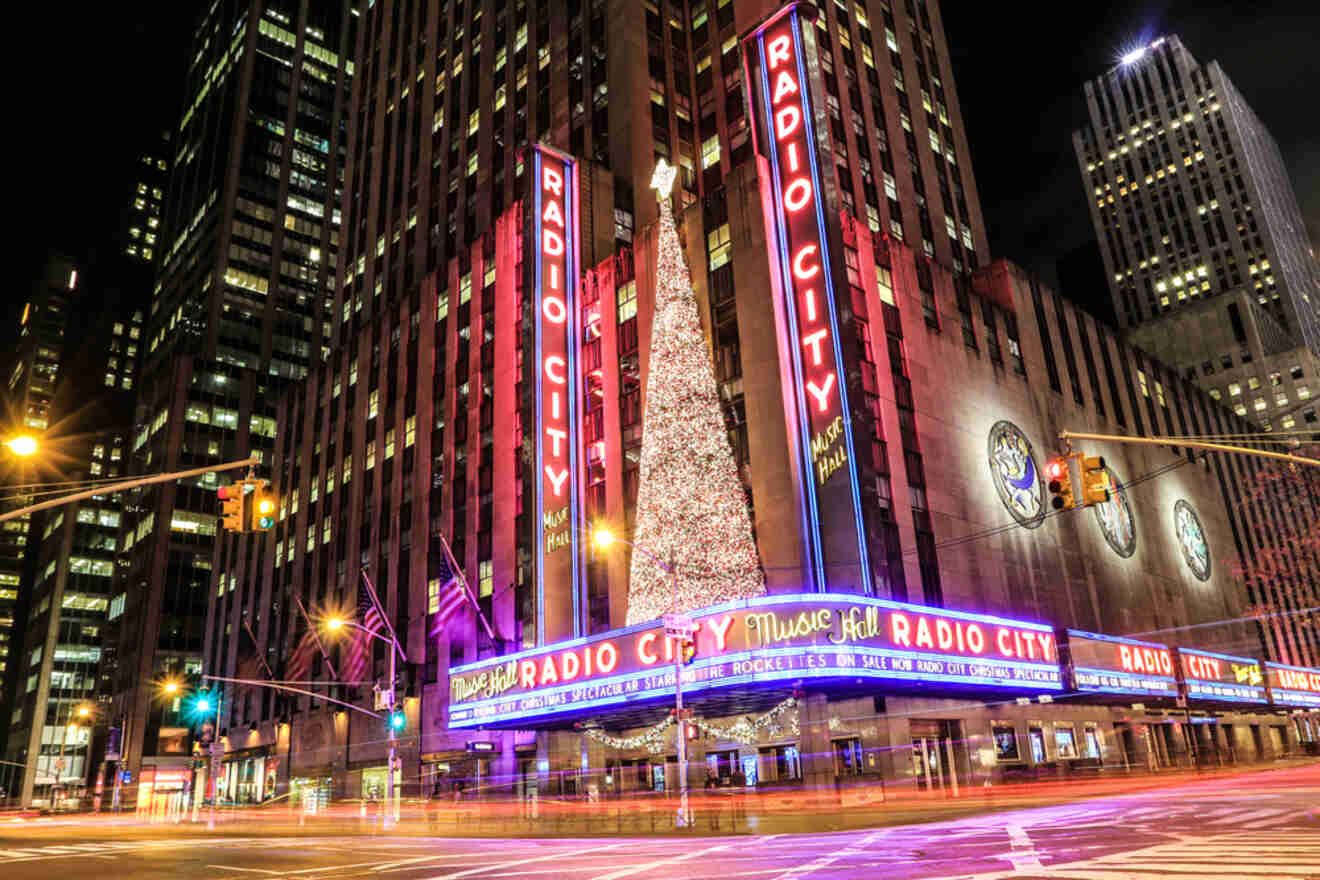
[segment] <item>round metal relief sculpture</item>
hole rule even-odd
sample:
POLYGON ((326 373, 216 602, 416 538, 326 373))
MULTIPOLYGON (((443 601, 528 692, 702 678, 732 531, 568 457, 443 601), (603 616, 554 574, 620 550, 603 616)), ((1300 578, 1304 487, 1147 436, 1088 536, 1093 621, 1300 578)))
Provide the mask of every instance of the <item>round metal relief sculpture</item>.
POLYGON ((1125 489, 1112 469, 1105 468, 1112 488, 1109 501, 1094 506, 1096 520, 1109 546, 1120 556, 1126 558, 1134 555, 1136 544, 1136 535, 1132 509, 1127 499, 1125 489))
POLYGON ((1212 564, 1208 544, 1203 527, 1194 509, 1185 500, 1178 500, 1174 507, 1175 529, 1184 560, 1193 573, 1199 580, 1206 581, 1210 578, 1212 564))
POLYGON ((1035 528, 1042 523, 1045 511, 1044 487, 1034 460, 1034 453, 1030 442, 1024 433, 1012 422, 1000 420, 989 431, 987 452, 989 468, 1001 501, 1018 523, 1026 528, 1035 528))

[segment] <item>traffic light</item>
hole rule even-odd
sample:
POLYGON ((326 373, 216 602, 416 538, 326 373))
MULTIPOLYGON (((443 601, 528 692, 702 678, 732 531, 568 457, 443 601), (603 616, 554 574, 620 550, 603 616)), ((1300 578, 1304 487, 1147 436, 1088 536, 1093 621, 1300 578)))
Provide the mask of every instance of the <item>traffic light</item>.
POLYGON ((257 532, 270 530, 276 523, 276 502, 274 494, 269 490, 269 483, 264 480, 253 481, 255 488, 251 496, 250 509, 251 530, 257 532))
POLYGON ((221 503, 222 514, 221 523, 223 529, 232 532, 241 532, 246 531, 246 525, 249 519, 247 512, 248 508, 248 495, 246 491, 246 481, 239 481, 230 485, 217 489, 217 496, 221 503))
POLYGON ((1083 491, 1082 495, 1084 504, 1088 505, 1105 503, 1110 500, 1112 488, 1109 475, 1107 471, 1104 458, 1100 456, 1093 457, 1082 457, 1081 462, 1082 484, 1083 491))
POLYGON ((697 648, 695 639, 690 639, 682 643, 681 650, 681 660, 683 665, 690 665, 695 659, 697 652, 697 648))
POLYGON ((1069 462, 1066 456, 1050 460, 1046 466, 1046 473, 1049 479, 1048 488, 1052 496, 1052 507, 1056 510, 1071 510, 1077 505, 1074 497, 1069 462))
POLYGON ((394 710, 389 717, 389 724, 392 729, 396 731, 402 730, 405 726, 406 720, 403 710, 394 710))

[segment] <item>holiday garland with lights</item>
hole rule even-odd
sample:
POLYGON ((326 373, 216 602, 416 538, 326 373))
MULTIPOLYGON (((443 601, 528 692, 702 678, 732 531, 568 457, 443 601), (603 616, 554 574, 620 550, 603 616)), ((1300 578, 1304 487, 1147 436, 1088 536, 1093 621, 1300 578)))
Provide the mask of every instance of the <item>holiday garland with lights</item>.
POLYGON ((795 737, 799 735, 799 723, 796 715, 784 717, 789 711, 797 706, 797 700, 791 696, 758 718, 741 718, 727 726, 716 725, 699 718, 693 718, 690 722, 704 733, 722 741, 758 744, 762 732, 775 736, 782 727, 786 735, 795 737))
POLYGON ((670 611, 682 612, 730 600, 764 595, 765 585, 745 498, 729 443, 710 355, 701 326, 695 294, 679 241, 669 197, 676 169, 661 161, 651 183, 659 192, 661 204, 655 276, 655 300, 646 394, 634 543, 650 552, 633 552, 628 597, 627 624, 652 620, 670 611), (678 575, 676 592, 667 567, 678 575))

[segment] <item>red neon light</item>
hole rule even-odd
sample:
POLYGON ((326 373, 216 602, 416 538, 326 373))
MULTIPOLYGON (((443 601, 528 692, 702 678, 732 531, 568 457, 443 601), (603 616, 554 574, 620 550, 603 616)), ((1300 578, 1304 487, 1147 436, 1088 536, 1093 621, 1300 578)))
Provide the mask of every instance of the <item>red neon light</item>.
POLYGON ((894 611, 889 614, 890 638, 895 646, 978 656, 986 654, 988 644, 993 643, 999 655, 1005 658, 1050 661, 1057 655, 1053 634, 1001 626, 990 626, 994 639, 987 638, 987 625, 956 618, 894 611))
POLYGON ((1320 672, 1299 670, 1280 668, 1276 668, 1280 688, 1320 693, 1320 672))
POLYGON ((1135 673, 1153 674, 1173 676, 1173 666, 1171 654, 1167 649, 1119 644, 1119 662, 1124 670, 1135 673))
POLYGON ((1188 675, 1194 678, 1206 680, 1219 680, 1222 674, 1221 669, 1222 663, 1218 659, 1189 654, 1185 654, 1184 658, 1186 662, 1188 675))
POLYGON ((565 297, 565 282, 568 270, 565 241, 565 172, 561 161, 543 153, 540 183, 542 204, 541 217, 542 300, 541 315, 550 326, 542 324, 542 373, 546 387, 541 402, 542 418, 543 496, 548 504, 541 514, 549 519, 556 513, 548 505, 558 506, 567 501, 567 484, 570 473, 568 418, 567 334, 563 328, 568 318, 568 309, 565 297))

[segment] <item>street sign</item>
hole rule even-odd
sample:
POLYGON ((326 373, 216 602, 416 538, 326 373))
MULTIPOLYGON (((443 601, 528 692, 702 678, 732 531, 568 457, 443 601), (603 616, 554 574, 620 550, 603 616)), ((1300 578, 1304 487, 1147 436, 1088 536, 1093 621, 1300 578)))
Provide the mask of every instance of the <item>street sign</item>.
POLYGON ((678 638, 686 638, 697 631, 698 626, 688 615, 676 614, 666 614, 664 618, 664 624, 667 636, 678 638))
POLYGON ((379 688, 378 686, 374 688, 375 698, 374 709, 377 711, 387 710, 393 707, 393 692, 392 688, 379 688))
POLYGON ((496 743, 487 741, 470 741, 466 743, 466 750, 470 752, 479 753, 492 753, 497 751, 496 743))

